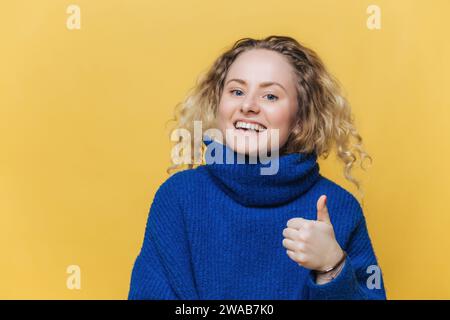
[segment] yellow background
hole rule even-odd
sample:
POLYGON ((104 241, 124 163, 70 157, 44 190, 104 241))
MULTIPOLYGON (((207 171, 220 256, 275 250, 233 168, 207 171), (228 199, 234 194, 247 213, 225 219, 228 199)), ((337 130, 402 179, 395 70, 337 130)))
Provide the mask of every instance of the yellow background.
MULTIPOLYGON (((262 37, 273 34, 292 36, 318 52, 329 68, 343 84, 353 108, 357 126, 374 161, 368 172, 357 171, 357 177, 362 178, 366 194, 364 210, 368 221, 369 232, 384 275, 388 299, 450 299, 450 214, 448 210, 450 171, 450 105, 448 95, 450 87, 450 44, 448 40, 450 0, 304 1, 185 1, 139 0, 15 1, 2 2, 0 13, 0 286, 0 299, 123 299, 127 297, 132 266, 141 245, 149 207, 156 189, 168 176, 165 171, 170 161, 170 144, 165 123, 172 115, 173 108, 193 85, 196 78, 225 49, 241 37, 262 37), (81 30, 66 29, 67 6, 75 3, 81 7, 81 30), (68 290, 66 267, 72 263, 81 267, 81 290, 68 290), (368 30, 366 8, 372 3, 381 7, 381 30, 368 30)), ((341 162, 332 156, 320 162, 322 173, 357 195, 354 187, 343 178, 341 162)))

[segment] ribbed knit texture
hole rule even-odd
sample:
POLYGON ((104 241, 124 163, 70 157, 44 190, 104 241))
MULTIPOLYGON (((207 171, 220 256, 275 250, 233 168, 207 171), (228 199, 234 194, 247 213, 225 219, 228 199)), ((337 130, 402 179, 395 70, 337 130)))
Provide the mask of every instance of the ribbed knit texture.
POLYGON ((323 299, 386 299, 383 277, 380 289, 369 289, 366 284, 367 280, 373 273, 368 267, 378 264, 369 236, 364 215, 358 202, 353 195, 335 183, 320 174, 316 154, 292 154, 279 156, 279 171, 274 175, 260 175, 260 168, 270 166, 261 163, 251 164, 226 163, 226 154, 231 151, 236 161, 237 154, 218 142, 207 143, 206 165, 172 174, 157 190, 150 209, 142 247, 133 267, 128 299, 184 299, 188 300, 225 299, 271 299, 280 300, 323 299), (288 220, 297 216, 312 220, 317 218, 317 201, 322 194, 327 195, 327 205, 337 241, 348 254, 344 267, 338 277, 327 284, 319 285, 315 283, 314 272, 299 265, 288 257, 282 243, 283 237, 282 232, 288 220), (222 151, 224 164, 211 163, 216 151, 222 151))

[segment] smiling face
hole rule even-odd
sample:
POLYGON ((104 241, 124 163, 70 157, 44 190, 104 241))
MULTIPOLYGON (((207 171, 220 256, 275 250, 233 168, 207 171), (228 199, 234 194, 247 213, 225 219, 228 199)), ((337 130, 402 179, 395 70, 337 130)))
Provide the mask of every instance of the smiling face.
POLYGON ((263 49, 251 49, 240 54, 229 68, 217 112, 217 125, 225 137, 226 144, 238 153, 256 155, 260 149, 271 150, 271 132, 278 128, 278 149, 286 143, 294 123, 298 107, 295 75, 292 67, 283 55, 275 51, 263 49))

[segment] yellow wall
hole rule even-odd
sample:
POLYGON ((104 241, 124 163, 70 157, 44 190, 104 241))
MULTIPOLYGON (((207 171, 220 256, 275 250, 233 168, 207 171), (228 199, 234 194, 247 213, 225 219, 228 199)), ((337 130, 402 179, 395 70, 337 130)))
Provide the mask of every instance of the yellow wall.
MULTIPOLYGON (((374 161, 367 174, 359 170, 356 175, 363 180, 366 194, 365 209, 369 230, 385 279, 389 299, 450 298, 450 215, 448 210, 450 170, 447 165, 450 160, 450 105, 448 95, 450 84, 450 44, 448 40, 450 1, 389 0, 303 1, 188 1, 136 0, 20 1, 6 1, 1 5, 0 22, 0 298, 49 299, 126 299, 132 265, 140 248, 149 207, 156 189, 167 177, 170 147, 165 122, 172 114, 173 106, 182 99, 198 75, 227 47, 241 37, 262 37, 272 34, 291 35, 316 50, 331 70, 343 83, 353 108, 357 126, 374 161), (68 30, 66 8, 73 3, 79 5, 81 12, 81 30, 68 30), (381 30, 368 30, 366 7, 376 3, 381 9, 381 30), (81 267, 81 290, 68 290, 66 267, 73 264, 81 267)), ((320 162, 322 173, 356 194, 356 189, 344 179, 341 165, 334 156, 320 162)))

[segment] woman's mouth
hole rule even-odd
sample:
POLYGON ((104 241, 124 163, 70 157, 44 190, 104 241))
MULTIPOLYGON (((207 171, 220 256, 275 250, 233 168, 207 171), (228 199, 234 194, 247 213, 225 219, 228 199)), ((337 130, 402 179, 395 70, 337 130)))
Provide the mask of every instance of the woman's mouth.
POLYGON ((255 132, 259 133, 266 130, 267 128, 264 126, 259 124, 246 122, 244 121, 236 121, 234 124, 235 129, 240 130, 246 131, 255 132))

